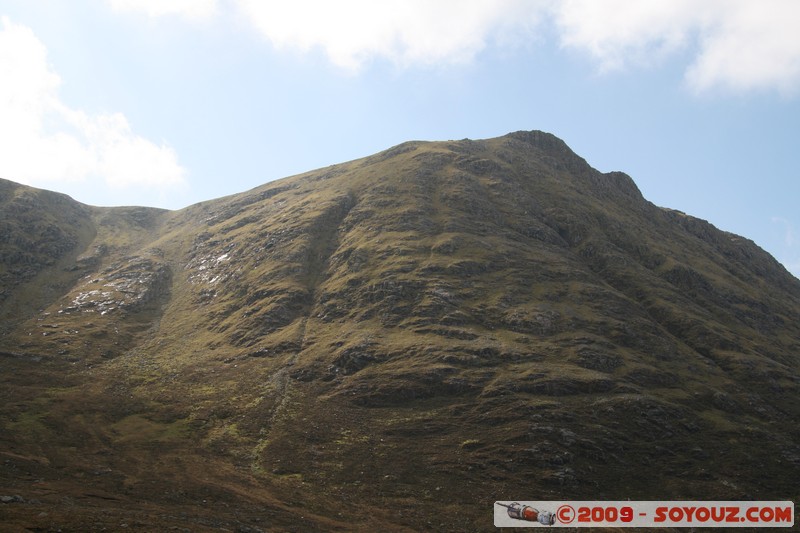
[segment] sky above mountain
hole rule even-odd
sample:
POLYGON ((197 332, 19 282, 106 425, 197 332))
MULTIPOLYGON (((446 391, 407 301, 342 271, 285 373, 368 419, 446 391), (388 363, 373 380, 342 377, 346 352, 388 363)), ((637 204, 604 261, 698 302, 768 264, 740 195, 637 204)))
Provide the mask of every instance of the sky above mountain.
POLYGON ((541 129, 556 134, 600 171, 622 170, 631 175, 649 200, 708 220, 720 228, 752 238, 800 277, 800 2, 789 0, 651 0, 643 3, 620 0, 339 0, 258 1, 254 0, 4 0, 0 6, 0 177, 66 193, 83 202, 98 205, 144 205, 175 208, 248 189, 278 178, 371 154, 404 141, 494 137, 515 130, 541 129))

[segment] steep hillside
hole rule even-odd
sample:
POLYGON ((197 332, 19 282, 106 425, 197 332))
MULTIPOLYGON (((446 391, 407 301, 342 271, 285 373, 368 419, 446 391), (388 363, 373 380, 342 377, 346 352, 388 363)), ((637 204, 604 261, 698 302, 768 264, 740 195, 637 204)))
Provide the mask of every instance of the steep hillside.
POLYGON ((800 282, 754 243, 685 214, 646 202, 629 176, 595 171, 557 138, 541 132, 520 132, 485 141, 409 142, 373 156, 267 184, 251 191, 172 212, 141 208, 93 208, 60 195, 2 182, 0 290, 0 493, 21 496, 0 508, 0 520, 16 526, 79 530, 107 527, 266 530, 491 530, 492 502, 501 499, 797 499, 800 470, 800 391, 800 282))

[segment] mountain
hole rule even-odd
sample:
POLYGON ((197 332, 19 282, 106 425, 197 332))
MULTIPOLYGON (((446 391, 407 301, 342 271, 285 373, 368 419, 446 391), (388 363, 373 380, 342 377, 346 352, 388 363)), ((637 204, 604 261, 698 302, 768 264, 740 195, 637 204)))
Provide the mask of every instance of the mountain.
POLYGON ((0 481, 0 521, 18 530, 187 529, 194 531, 441 531, 492 530, 492 505, 495 500, 746 500, 798 500, 800 471, 800 282, 753 242, 681 212, 656 206, 644 199, 629 175, 596 171, 552 134, 533 131, 480 141, 409 142, 366 158, 279 180, 247 192, 173 211, 137 207, 93 208, 58 194, 3 181, 0 185, 0 481))

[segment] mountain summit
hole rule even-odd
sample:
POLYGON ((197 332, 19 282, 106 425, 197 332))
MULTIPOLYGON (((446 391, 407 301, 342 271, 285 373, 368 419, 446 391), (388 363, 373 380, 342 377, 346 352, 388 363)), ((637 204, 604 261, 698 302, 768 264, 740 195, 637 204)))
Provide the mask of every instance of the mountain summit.
POLYGON ((0 507, 0 520, 17 528, 114 529, 124 524, 144 529, 332 531, 492 530, 492 504, 497 499, 569 500, 797 500, 800 474, 800 282, 753 242, 678 211, 658 207, 644 199, 629 175, 597 172, 553 135, 531 131, 480 141, 409 142, 366 158, 279 180, 247 192, 173 211, 134 207, 97 209, 61 195, 0 180, 0 494, 14 496, 0 507))

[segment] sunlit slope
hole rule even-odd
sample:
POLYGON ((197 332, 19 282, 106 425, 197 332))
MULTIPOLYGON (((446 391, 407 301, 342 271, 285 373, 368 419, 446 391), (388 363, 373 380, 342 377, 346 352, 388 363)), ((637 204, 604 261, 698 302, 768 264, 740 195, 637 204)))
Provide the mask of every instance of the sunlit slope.
MULTIPOLYGON (((374 156, 274 182, 251 191, 172 212, 140 208, 98 209, 57 197, 63 207, 52 209, 52 193, 17 187, 14 194, 32 197, 25 221, 4 210, 10 234, 36 243, 43 219, 72 238, 70 246, 23 277, 3 262, 2 413, 0 490, 47 502, 57 483, 76 494, 103 489, 105 504, 88 498, 74 517, 98 520, 99 508, 115 514, 137 501, 143 522, 157 524, 160 516, 211 527, 288 527, 301 509, 307 528, 490 529, 491 502, 505 499, 796 499, 800 464, 798 387, 800 335, 800 283, 754 243, 690 216, 646 202, 628 175, 595 171, 558 139, 542 132, 521 132, 490 140, 403 144, 374 156), (218 502, 207 517, 181 518, 175 510, 202 500, 218 502), (35 469, 38 486, 20 472, 35 469)), ((0 508, 20 522, 37 519, 32 505, 0 508)))

